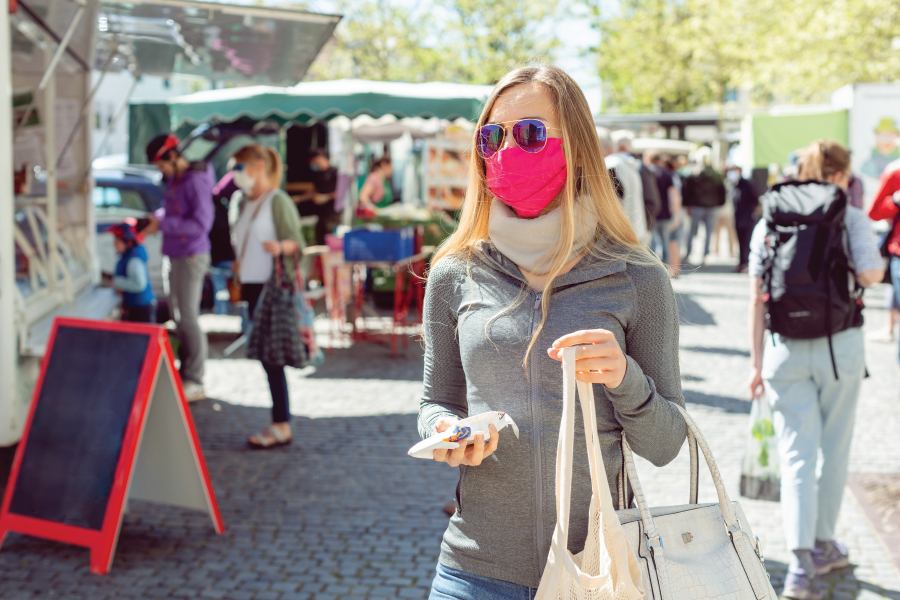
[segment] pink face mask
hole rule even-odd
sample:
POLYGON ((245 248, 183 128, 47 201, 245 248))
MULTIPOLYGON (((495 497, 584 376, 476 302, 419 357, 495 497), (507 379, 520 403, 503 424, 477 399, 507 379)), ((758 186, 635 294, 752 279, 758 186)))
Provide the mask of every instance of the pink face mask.
POLYGON ((486 165, 487 185, 492 194, 512 208, 518 216, 528 218, 535 217, 555 199, 566 185, 567 169, 561 138, 549 138, 544 149, 536 153, 529 153, 516 146, 512 146, 502 149, 485 161, 486 165))

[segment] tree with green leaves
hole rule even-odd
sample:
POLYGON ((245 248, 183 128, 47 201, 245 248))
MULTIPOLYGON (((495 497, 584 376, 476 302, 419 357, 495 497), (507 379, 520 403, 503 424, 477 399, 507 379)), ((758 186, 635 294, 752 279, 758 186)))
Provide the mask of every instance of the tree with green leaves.
POLYGON ((560 5, 560 0, 526 0, 522 2, 500 3, 489 0, 434 0, 411 8, 394 0, 363 0, 338 6, 345 16, 331 41, 310 70, 308 79, 333 79, 351 77, 376 80, 417 82, 438 80, 477 84, 491 84, 513 67, 536 58, 550 60, 559 43, 555 36, 546 34, 560 5))
POLYGON ((597 0, 589 0, 602 43, 594 50, 609 104, 624 112, 687 111, 711 103, 723 106, 728 90, 744 86, 751 88, 753 99, 762 104, 774 102, 798 103, 827 101, 831 92, 847 83, 898 80, 900 74, 900 5, 896 0, 838 0, 824 4, 815 0, 753 0, 621 0, 614 10, 608 10, 597 0))

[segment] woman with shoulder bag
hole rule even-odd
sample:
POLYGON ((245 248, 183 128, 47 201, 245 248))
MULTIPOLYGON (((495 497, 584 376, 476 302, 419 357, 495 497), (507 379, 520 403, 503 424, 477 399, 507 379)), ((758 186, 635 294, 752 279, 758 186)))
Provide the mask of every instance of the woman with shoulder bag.
POLYGON ((765 218, 759 221, 752 233, 748 271, 751 278, 750 332, 752 369, 749 384, 752 399, 771 402, 781 468, 781 504, 785 537, 792 554, 782 596, 796 600, 820 600, 825 596, 816 586, 816 577, 850 565, 846 548, 833 540, 848 471, 857 400, 865 369, 861 311, 855 297, 843 298, 854 278, 861 288, 881 281, 885 270, 869 220, 861 210, 850 205, 846 193, 850 177, 850 153, 843 145, 831 140, 819 140, 802 151, 797 181, 783 182, 762 197, 765 218), (835 302, 829 295, 827 308, 818 313, 819 281, 835 292, 835 302), (845 232, 831 243, 828 231, 845 232), (802 331, 805 316, 809 316, 809 331, 802 331), (807 223, 803 229, 795 226, 798 221, 807 223), (826 258, 840 254, 839 260, 826 258), (834 246, 850 253, 837 252, 834 246))
MULTIPOLYGON (((564 348, 577 345, 576 379, 594 384, 599 438, 608 483, 615 497, 623 461, 621 439, 624 431, 633 450, 656 465, 666 465, 678 454, 686 435, 678 359, 678 311, 664 265, 640 243, 613 189, 586 98, 571 76, 553 66, 517 68, 497 82, 476 127, 468 188, 459 228, 437 251, 428 278, 424 307, 425 373, 418 428, 423 439, 452 428, 458 419, 492 410, 507 413, 520 427, 519 439, 505 435, 502 445, 492 425, 489 443, 479 434, 472 445, 434 452, 434 459, 460 469, 456 509, 444 537, 431 599, 469 599, 530 598, 539 585, 556 524, 555 467, 563 404, 559 362, 564 348)), ((572 506, 587 506, 592 496, 587 454, 577 453, 573 462, 572 506)), ((588 525, 586 510, 570 516, 568 544, 573 553, 584 547, 588 525)), ((575 447, 586 444, 583 428, 576 431, 575 447)))
MULTIPOLYGON (((294 271, 294 255, 302 252, 305 246, 298 213, 290 197, 280 189, 283 169, 281 158, 276 150, 255 144, 246 146, 234 154, 234 182, 241 189, 245 202, 234 230, 238 261, 233 268, 240 283, 240 300, 248 302, 249 312, 252 317, 264 286, 271 278, 275 262, 283 254, 284 268, 294 271)), ((288 386, 283 366, 262 362, 268 378, 273 403, 272 416, 273 424, 261 432, 250 437, 248 443, 252 448, 263 449, 289 444, 291 440, 288 386)))

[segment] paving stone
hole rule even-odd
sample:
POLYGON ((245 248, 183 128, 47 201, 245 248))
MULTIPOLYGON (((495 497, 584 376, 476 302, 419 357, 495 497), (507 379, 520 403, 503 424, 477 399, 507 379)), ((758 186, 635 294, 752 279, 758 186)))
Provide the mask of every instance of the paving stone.
MULTIPOLYGON (((402 358, 392 359, 385 345, 337 346, 321 367, 287 371, 292 400, 293 444, 261 453, 246 449, 246 435, 269 424, 269 395, 265 373, 257 362, 247 360, 241 351, 226 360, 221 351, 232 340, 220 337, 212 339, 205 386, 214 399, 190 404, 226 527, 225 535, 216 536, 205 513, 135 500, 125 516, 112 572, 101 578, 90 574, 88 550, 10 533, 0 553, 0 598, 58 597, 67 599, 224 597, 230 600, 427 599, 447 519, 440 507, 453 497, 458 470, 406 457, 406 450, 418 440, 415 426, 423 365, 420 345, 412 342, 402 358)), ((747 336, 748 278, 714 267, 685 274, 674 283, 682 313, 681 365, 688 408, 706 434, 733 499, 740 501, 753 532, 761 538, 773 584, 780 593, 788 561, 778 504, 740 498, 737 492, 749 407, 745 385, 750 360, 747 336)), ((863 382, 851 459, 853 473, 900 473, 896 434, 900 429, 896 346, 866 342, 867 364, 872 377, 863 382)), ((848 545, 855 568, 830 575, 824 582, 828 600, 900 600, 900 576, 849 492, 842 509, 836 536, 848 545)), ((689 491, 687 449, 672 464, 659 469, 638 458, 638 468, 648 500, 655 506, 685 503, 689 491)), ((866 330, 880 329, 884 321, 879 289, 867 293, 866 330)), ((715 498, 709 475, 701 473, 701 499, 715 498)))

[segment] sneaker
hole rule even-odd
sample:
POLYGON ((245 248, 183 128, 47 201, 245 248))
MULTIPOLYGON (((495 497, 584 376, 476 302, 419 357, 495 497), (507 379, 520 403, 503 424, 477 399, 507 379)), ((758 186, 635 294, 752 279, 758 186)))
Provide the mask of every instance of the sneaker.
POLYGON ((834 570, 848 567, 850 564, 848 551, 844 545, 833 540, 828 543, 828 548, 814 548, 811 552, 817 575, 824 575, 829 573, 834 570))
POLYGON ((188 381, 184 383, 183 389, 186 399, 189 402, 199 401, 207 398, 203 386, 194 382, 188 381))
POLYGON ((782 595, 793 600, 823 600, 824 594, 817 587, 813 576, 802 569, 797 571, 789 571, 786 578, 784 590, 782 595))

